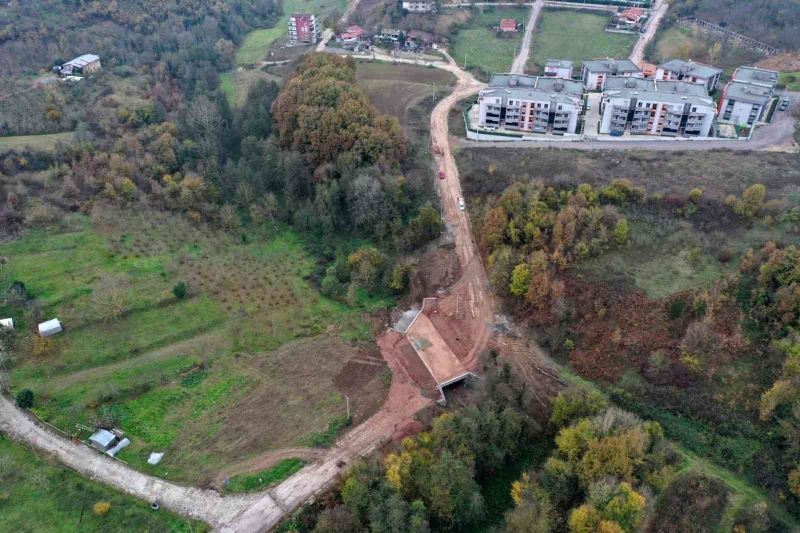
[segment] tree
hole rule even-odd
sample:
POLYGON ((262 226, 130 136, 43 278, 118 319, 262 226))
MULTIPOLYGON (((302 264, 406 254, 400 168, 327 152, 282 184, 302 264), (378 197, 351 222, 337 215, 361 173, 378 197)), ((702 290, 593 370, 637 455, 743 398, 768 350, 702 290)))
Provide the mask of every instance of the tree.
POLYGON ((184 281, 180 281, 174 285, 172 289, 173 294, 178 301, 184 299, 187 294, 187 285, 184 281))
POLYGON ((754 184, 743 191, 741 198, 735 201, 734 206, 734 211, 739 215, 746 218, 751 218, 757 215, 762 210, 766 191, 765 186, 761 184, 754 184))
POLYGON ((23 409, 29 409, 33 407, 35 398, 33 391, 29 389, 23 389, 18 392, 15 398, 16 404, 19 407, 23 409))
POLYGON ((509 286, 509 292, 515 296, 522 296, 527 292, 531 273, 529 265, 526 263, 522 263, 517 265, 512 272, 511 279, 509 286))
POLYGON ((788 477, 788 485, 791 493, 800 500, 800 465, 799 465, 791 471, 788 477))
POLYGON ((607 401, 602 393, 593 389, 587 390, 581 387, 573 386, 564 390, 558 395, 553 403, 551 414, 550 422, 559 428, 563 427, 581 418, 593 416, 603 411, 608 405, 607 401))
POLYGON ((347 263, 351 273, 353 281, 366 290, 371 292, 377 290, 379 282, 385 266, 385 257, 375 248, 371 246, 365 246, 360 248, 355 252, 348 256, 347 263))
POLYGON ((597 533, 601 519, 601 514, 592 504, 584 504, 573 510, 570 514, 568 523, 571 533, 597 533))
POLYGON ((628 243, 629 237, 629 225, 627 219, 621 218, 615 225, 613 231, 614 238, 618 245, 624 245, 628 243))

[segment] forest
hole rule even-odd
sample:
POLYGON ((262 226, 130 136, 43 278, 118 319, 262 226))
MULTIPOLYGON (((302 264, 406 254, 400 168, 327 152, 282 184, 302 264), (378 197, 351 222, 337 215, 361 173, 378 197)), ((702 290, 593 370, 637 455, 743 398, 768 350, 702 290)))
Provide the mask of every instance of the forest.
POLYGON ((793 0, 678 0, 670 6, 670 17, 695 17, 706 20, 776 47, 784 48, 790 51, 800 48, 800 34, 796 31, 800 21, 800 5, 793 0))
POLYGON ((476 211, 490 280, 511 311, 539 331, 540 339, 582 376, 604 385, 614 403, 663 424, 666 435, 718 464, 746 476, 797 510, 800 469, 798 442, 800 395, 797 368, 797 333, 800 303, 796 222, 797 208, 766 201, 766 188, 758 183, 720 201, 695 188, 682 198, 652 193, 621 178, 599 188, 589 184, 548 186, 536 181, 521 180, 507 187, 501 194, 476 197, 476 211), (672 274, 662 271, 671 268, 663 254, 685 254, 690 267, 672 274), (675 275, 682 275, 684 287, 662 287, 675 275), (632 275, 632 267, 644 271, 648 260, 661 270, 632 275), (690 277, 694 270, 703 271, 703 282, 690 277), (708 271, 715 263, 722 272, 708 271))

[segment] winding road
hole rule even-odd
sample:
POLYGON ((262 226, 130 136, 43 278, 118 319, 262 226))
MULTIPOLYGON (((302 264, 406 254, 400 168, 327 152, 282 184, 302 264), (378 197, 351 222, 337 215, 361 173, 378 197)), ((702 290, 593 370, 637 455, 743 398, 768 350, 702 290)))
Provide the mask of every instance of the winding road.
MULTIPOLYGON (((379 412, 349 432, 319 459, 275 487, 259 494, 222 496, 214 491, 177 485, 139 472, 84 445, 59 435, 20 410, 5 397, 0 396, 0 432, 39 450, 87 477, 149 502, 155 502, 179 514, 200 520, 225 533, 250 533, 266 531, 274 527, 289 513, 332 485, 347 464, 381 446, 412 416, 431 402, 420 393, 400 362, 381 350, 394 374, 387 400, 379 412)), ((458 170, 452 153, 448 127, 448 113, 460 101, 478 92, 485 85, 458 67, 453 59, 445 53, 446 62, 424 63, 454 73, 457 80, 452 93, 438 103, 431 114, 431 141, 439 150, 436 160, 446 179, 436 181, 446 227, 452 232, 463 275, 458 283, 468 285, 485 325, 472 349, 476 353, 486 346, 490 337, 494 305, 485 270, 479 256, 467 212, 458 208, 462 193, 458 170)), ((522 73, 528 58, 533 31, 544 1, 537 0, 533 5, 520 52, 513 62, 512 71, 522 73)), ((422 62, 377 54, 374 58, 393 62, 418 64, 422 62)), ((637 46, 643 51, 652 35, 643 34, 637 46)), ((659 9, 666 10, 666 3, 662 0, 659 9)))

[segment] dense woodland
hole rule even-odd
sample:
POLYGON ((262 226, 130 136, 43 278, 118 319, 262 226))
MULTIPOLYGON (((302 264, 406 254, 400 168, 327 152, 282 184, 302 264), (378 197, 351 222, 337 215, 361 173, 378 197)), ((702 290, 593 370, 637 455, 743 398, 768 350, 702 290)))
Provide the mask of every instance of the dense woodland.
POLYGON ((775 497, 798 509, 800 470, 800 399, 797 340, 800 311, 800 259, 796 245, 768 241, 736 258, 723 244, 717 252, 720 261, 738 264, 738 270, 715 281, 710 288, 678 292, 659 301, 603 281, 586 279, 579 266, 635 239, 628 218, 639 223, 673 225, 677 219, 726 221, 726 225, 748 227, 756 221, 792 226, 798 209, 782 210, 778 204, 765 204, 766 189, 758 183, 723 201, 704 200, 701 189, 693 189, 685 200, 652 195, 622 179, 597 190, 590 185, 549 187, 531 181, 512 184, 500 195, 477 198, 477 221, 491 282, 510 310, 542 332, 544 341, 584 377, 606 384, 614 401, 647 417, 663 421, 669 435, 699 453, 771 490, 775 497))
POLYGON ((670 5, 670 17, 692 16, 713 22, 734 31, 777 47, 785 48, 790 51, 800 48, 800 32, 796 31, 800 24, 800 4, 794 0, 678 0, 670 5))

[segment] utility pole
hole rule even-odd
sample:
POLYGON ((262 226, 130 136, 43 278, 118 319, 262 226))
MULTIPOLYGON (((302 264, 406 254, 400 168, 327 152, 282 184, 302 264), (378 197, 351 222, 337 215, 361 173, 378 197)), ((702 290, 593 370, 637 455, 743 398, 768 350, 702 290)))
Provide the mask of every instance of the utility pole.
POLYGON ((350 412, 350 400, 348 396, 345 396, 346 402, 346 406, 347 418, 349 421, 351 417, 350 412))
POLYGON ((465 51, 464 67, 463 67, 465 71, 467 68, 467 52, 465 51))

